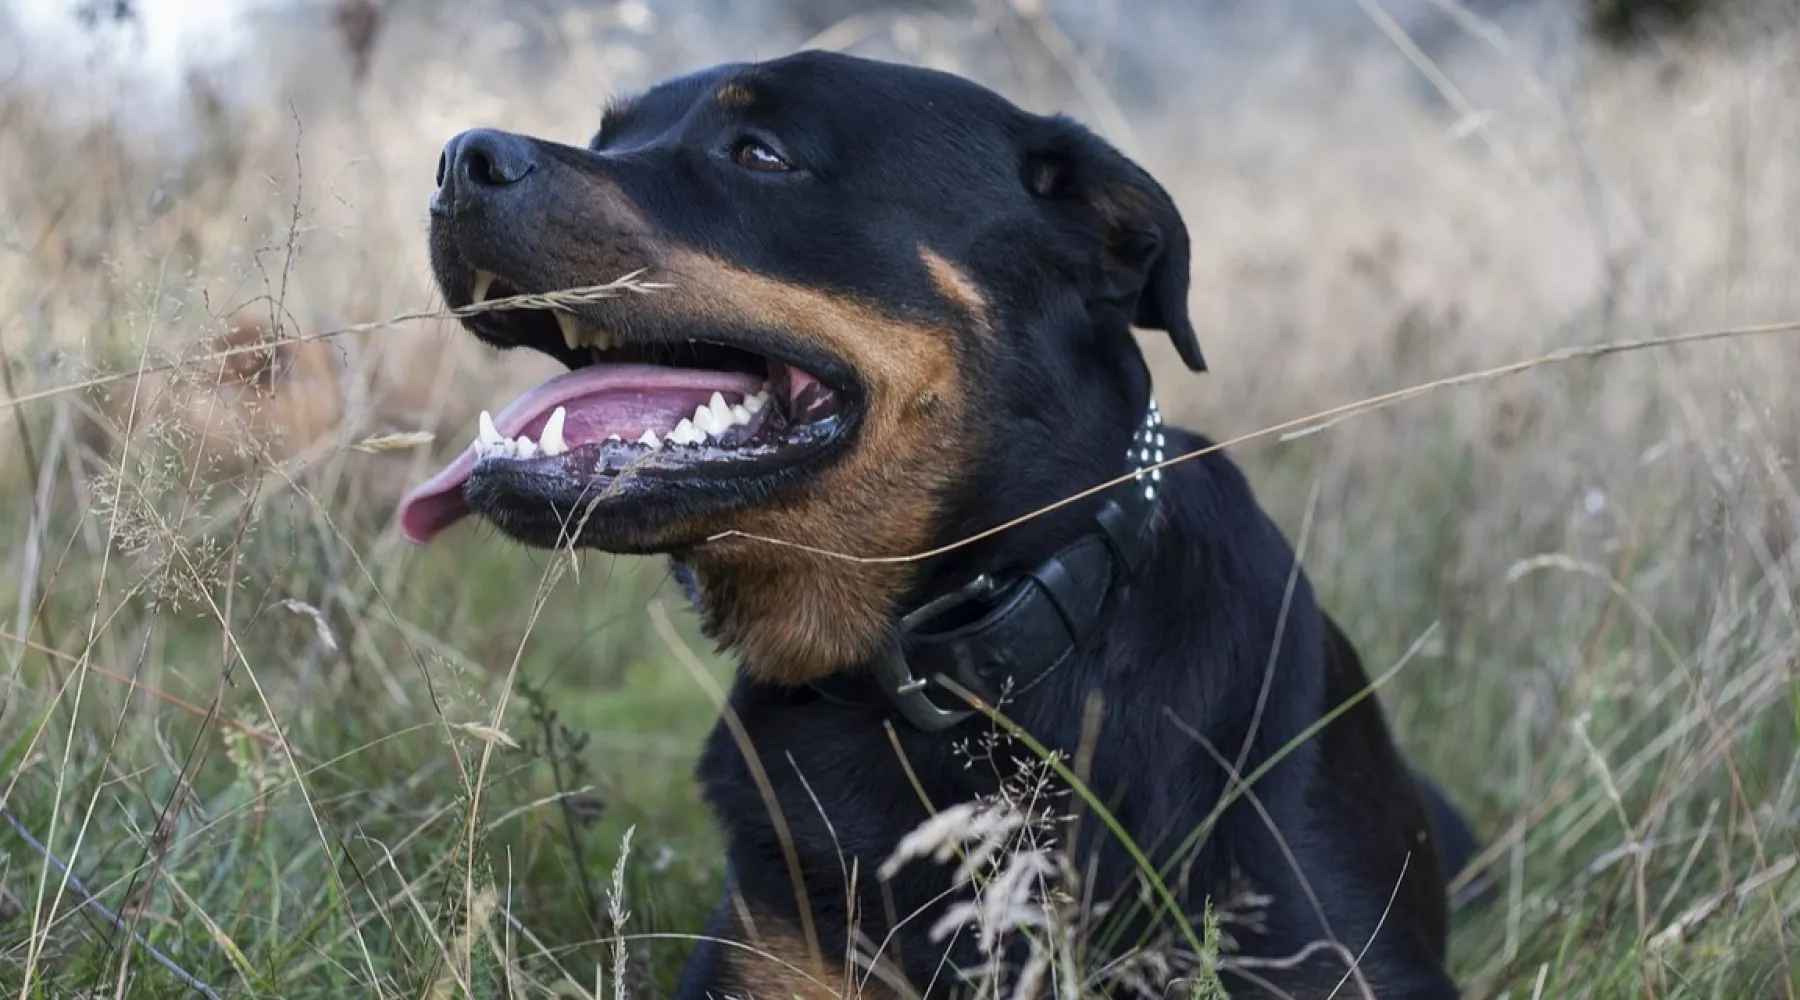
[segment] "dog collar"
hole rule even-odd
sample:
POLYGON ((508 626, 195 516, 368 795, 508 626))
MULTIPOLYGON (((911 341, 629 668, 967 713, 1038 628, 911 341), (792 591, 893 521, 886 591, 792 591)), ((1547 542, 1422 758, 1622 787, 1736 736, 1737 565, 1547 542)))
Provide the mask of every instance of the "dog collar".
POLYGON ((1033 688, 1080 651, 1095 632, 1110 597, 1125 588, 1142 564, 1145 530, 1155 510, 1164 473, 1152 467, 1165 459, 1165 433, 1159 408, 1152 397, 1126 457, 1136 475, 1107 491, 1091 530, 1016 579, 1002 582, 984 574, 902 617, 897 637, 864 674, 831 677, 811 684, 815 692, 832 701, 869 706, 872 686, 880 700, 914 727, 927 732, 947 731, 976 712, 942 682, 947 678, 992 705, 1002 696, 1020 694, 1033 688))

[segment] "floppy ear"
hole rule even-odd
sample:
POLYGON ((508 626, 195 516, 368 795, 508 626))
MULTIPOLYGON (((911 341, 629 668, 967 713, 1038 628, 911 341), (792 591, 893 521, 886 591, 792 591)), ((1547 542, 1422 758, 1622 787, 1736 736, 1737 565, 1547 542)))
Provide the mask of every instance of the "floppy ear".
POLYGON ((1190 249, 1186 226, 1170 195, 1144 169, 1078 123, 1058 116, 1040 120, 1042 131, 1029 139, 1024 180, 1035 196, 1067 207, 1096 230, 1102 243, 1098 296, 1127 308, 1132 325, 1166 331, 1186 366, 1197 373, 1207 370, 1188 312, 1190 249))

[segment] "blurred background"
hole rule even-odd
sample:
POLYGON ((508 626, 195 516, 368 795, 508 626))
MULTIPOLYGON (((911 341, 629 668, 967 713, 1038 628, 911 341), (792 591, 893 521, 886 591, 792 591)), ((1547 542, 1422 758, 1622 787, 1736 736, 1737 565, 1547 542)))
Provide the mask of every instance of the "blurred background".
MULTIPOLYGON (((715 844, 689 774, 730 666, 699 638, 662 561, 522 552, 472 524, 427 551, 405 547, 390 525, 397 496, 473 436, 474 415, 552 371, 548 359, 489 353, 434 312, 423 234, 438 149, 453 132, 483 124, 584 143, 606 98, 700 66, 821 46, 952 69, 1033 108, 1073 113, 1137 158, 1172 191, 1194 236, 1192 309, 1212 371, 1189 376, 1159 336, 1144 337, 1170 417, 1223 439, 1374 394, 1574 346, 1800 320, 1800 4, 1788 0, 338 0, 0 0, 0 981, 35 996, 421 996, 599 996, 618 980, 643 997, 665 994, 719 887, 715 844)), ((1432 394, 1292 440, 1263 437, 1232 452, 1300 550, 1321 593, 1378 674, 1403 661, 1380 695, 1404 745, 1480 822, 1500 892, 1458 917, 1454 964, 1471 997, 1793 997, 1800 910, 1800 557, 1796 557, 1800 334, 1767 333, 1553 365, 1432 394)))

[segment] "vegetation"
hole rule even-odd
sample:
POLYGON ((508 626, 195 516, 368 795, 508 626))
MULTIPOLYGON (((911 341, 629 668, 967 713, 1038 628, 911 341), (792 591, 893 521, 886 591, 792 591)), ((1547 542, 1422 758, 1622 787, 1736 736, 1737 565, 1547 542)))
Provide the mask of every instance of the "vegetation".
MULTIPOLYGON (((708 60, 743 56, 742 38, 637 5, 535 5, 508 28, 503 6, 474 3, 387 6, 392 24, 290 12, 188 73, 134 80, 23 48, 0 110, 0 995, 69 996, 589 996, 666 993, 718 890, 717 845, 688 773, 731 665, 701 640, 660 560, 528 553, 473 525, 424 550, 400 543, 389 521, 398 494, 473 433, 474 413, 551 370, 546 359, 490 355, 433 312, 421 226, 438 146, 455 129, 489 123, 579 142, 605 95, 708 60)), ((1300 435, 1266 435, 1233 447, 1366 657, 1403 745, 1480 823, 1498 891, 1457 917, 1454 969, 1472 997, 1793 997, 1800 988, 1800 477, 1799 334, 1765 332, 1553 364, 1437 390, 1300 435)), ((1169 184, 1195 232, 1194 305, 1213 373, 1189 377, 1157 338, 1145 337, 1170 418, 1227 439, 1359 398, 1570 347, 1800 320, 1800 178, 1791 167, 1800 141, 1800 21, 1722 19, 1667 47, 1541 55, 1474 20, 1454 62, 1420 64, 1390 38, 1346 51, 1283 35, 1252 51, 1196 32, 1197 59, 1163 62, 1103 17, 1073 35, 1030 4, 976 3, 977 23, 913 14, 869 17, 835 43, 955 67, 1095 122, 1169 184), (1155 94, 1118 97, 1129 61, 1155 94)), ((936 831, 947 844, 1001 828, 1000 867, 1055 883, 1026 788, 979 825, 936 831)), ((1026 903, 999 918, 1053 928, 1050 956, 1080 930, 1080 913, 1026 903)), ((1219 959, 1229 922, 1195 929, 1202 956, 1219 959)), ((773 33, 752 47, 764 55, 799 40, 773 33)))

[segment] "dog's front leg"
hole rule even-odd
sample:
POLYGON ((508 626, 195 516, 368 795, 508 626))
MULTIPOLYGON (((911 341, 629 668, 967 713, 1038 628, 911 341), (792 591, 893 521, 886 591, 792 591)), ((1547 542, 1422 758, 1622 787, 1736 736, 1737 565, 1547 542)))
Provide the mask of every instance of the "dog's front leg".
POLYGON ((797 923, 779 914, 748 902, 738 890, 736 880, 728 876, 725 891, 708 921, 701 940, 687 962, 673 1000, 848 1000, 852 997, 878 995, 854 987, 841 966, 824 949, 809 945, 797 923))

